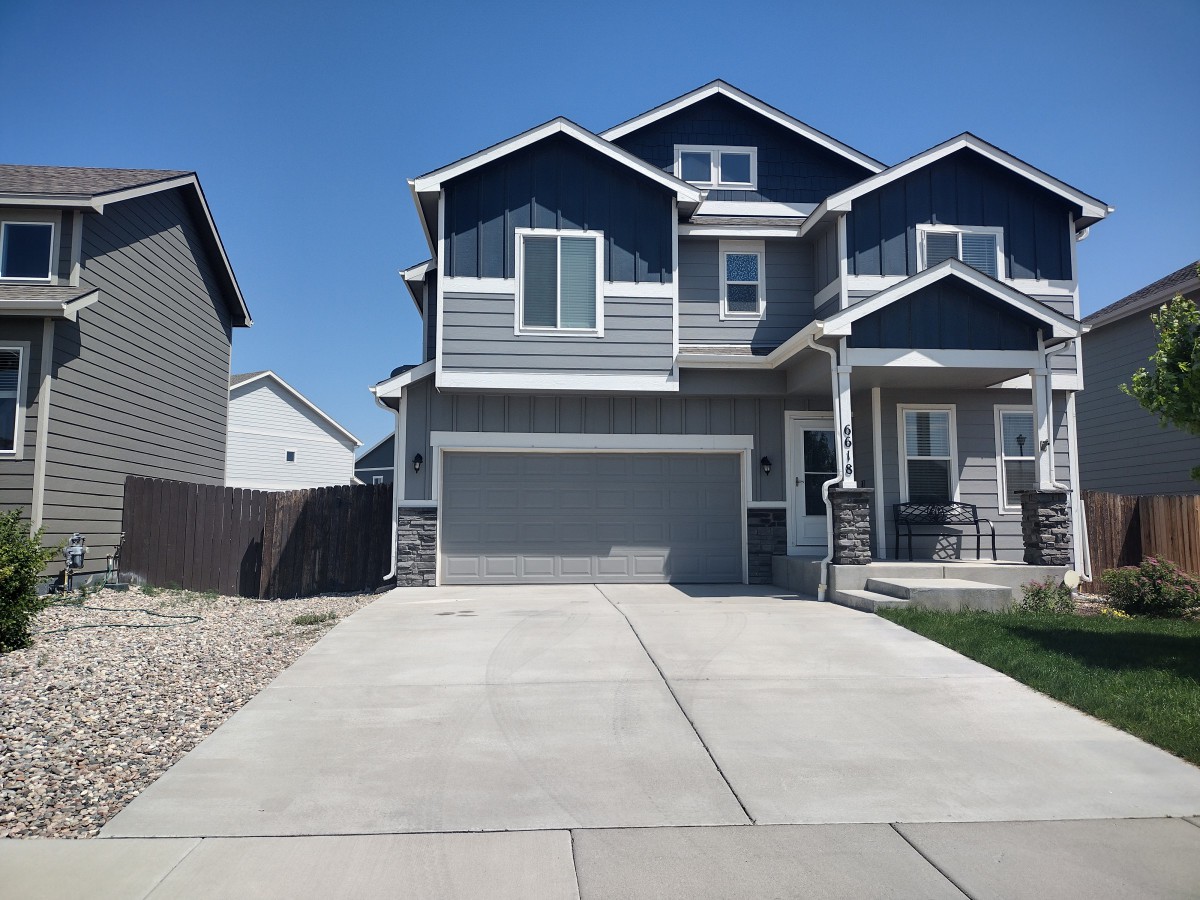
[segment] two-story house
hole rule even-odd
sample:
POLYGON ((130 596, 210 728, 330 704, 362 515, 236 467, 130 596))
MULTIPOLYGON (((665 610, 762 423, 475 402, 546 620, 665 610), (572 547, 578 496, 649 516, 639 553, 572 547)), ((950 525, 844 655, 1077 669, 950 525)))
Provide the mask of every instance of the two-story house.
MULTIPOLYGON (((959 135, 896 165, 888 166, 719 80, 598 134, 560 117, 409 182, 432 257, 401 272, 423 320, 424 360, 373 387, 377 399, 396 410, 401 583, 674 581, 717 582, 771 581, 772 557, 828 558, 835 549, 829 490, 869 488, 871 548, 877 560, 893 556, 895 503, 966 501, 994 523, 1001 560, 1023 559, 1021 491, 1072 489, 1080 324, 1075 244, 1110 207, 972 134, 959 135)), ((917 556, 961 555, 953 538, 919 538, 917 556)), ((1085 566, 1076 510, 1075 566, 1085 566)))
POLYGON ((195 172, 177 171, 0 165, 0 509, 19 508, 52 546, 80 532, 90 548, 82 575, 103 574, 121 539, 124 481, 129 474, 220 485, 225 479, 228 385, 233 328, 250 326, 251 319, 195 172))

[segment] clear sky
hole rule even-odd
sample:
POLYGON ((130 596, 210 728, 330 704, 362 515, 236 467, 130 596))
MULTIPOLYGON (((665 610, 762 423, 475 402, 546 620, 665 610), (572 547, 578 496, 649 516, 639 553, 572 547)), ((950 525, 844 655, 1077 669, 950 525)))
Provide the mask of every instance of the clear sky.
POLYGON ((272 368, 369 445, 390 430, 391 417, 375 407, 367 389, 398 365, 419 361, 418 317, 396 271, 429 256, 405 181, 561 114, 597 132, 719 76, 889 165, 967 129, 1117 208, 1079 247, 1083 311, 1088 313, 1200 257, 1200 0, 1037 2, 727 2, 466 3, 156 0, 0 0, 0 162, 197 170, 256 324, 235 332, 233 371, 272 368))

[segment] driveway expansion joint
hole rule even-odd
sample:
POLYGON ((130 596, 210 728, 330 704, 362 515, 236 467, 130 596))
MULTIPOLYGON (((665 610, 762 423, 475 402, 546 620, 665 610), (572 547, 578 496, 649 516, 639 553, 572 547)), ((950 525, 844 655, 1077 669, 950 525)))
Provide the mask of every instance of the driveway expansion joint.
POLYGON ((918 855, 961 893, 970 900, 980 900, 966 890, 961 884, 952 877, 916 844, 901 828, 898 823, 890 823, 891 829, 915 851, 918 855))

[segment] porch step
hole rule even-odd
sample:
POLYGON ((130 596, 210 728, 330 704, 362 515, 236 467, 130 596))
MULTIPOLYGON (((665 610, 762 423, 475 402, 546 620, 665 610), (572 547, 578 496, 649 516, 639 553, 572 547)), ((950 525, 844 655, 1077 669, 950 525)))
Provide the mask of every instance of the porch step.
POLYGON ((873 612, 881 608, 908 607, 911 603, 907 600, 867 590, 841 590, 831 593, 832 601, 841 605, 869 612, 873 612))
POLYGON ((890 598, 903 600, 912 606, 953 611, 964 608, 998 611, 1007 608, 1012 598, 1011 590, 1005 586, 952 578, 868 578, 865 586, 867 590, 890 598))

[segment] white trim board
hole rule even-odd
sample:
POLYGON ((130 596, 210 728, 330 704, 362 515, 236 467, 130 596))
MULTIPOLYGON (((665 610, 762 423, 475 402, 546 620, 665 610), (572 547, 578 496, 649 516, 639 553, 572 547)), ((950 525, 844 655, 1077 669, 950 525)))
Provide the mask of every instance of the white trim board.
POLYGON ((462 388, 503 390, 577 391, 581 392, 602 393, 618 391, 678 391, 678 376, 674 371, 660 375, 617 375, 602 373, 505 372, 476 370, 468 371, 450 371, 442 370, 437 377, 437 388, 462 388))
MULTIPOLYGON (((448 277, 442 281, 441 289, 444 293, 500 295, 511 297, 516 297, 518 281, 516 278, 481 278, 466 276, 448 277)), ((674 293, 674 283, 647 282, 641 283, 600 281, 601 293, 604 298, 650 299, 671 298, 674 293)), ((597 232, 577 232, 581 234, 594 234, 597 232)))
POLYGON ((434 373, 436 360, 430 360, 413 367, 370 388, 370 390, 377 398, 392 397, 399 397, 403 388, 434 373))
MULTIPOLYGON (((1007 286, 1024 294, 1056 298, 1069 299, 1075 297, 1076 289, 1074 281, 1001 278, 997 279, 1007 286)), ((910 276, 904 275, 887 276, 867 275, 847 275, 847 291, 863 291, 878 292, 902 283, 910 276)))

